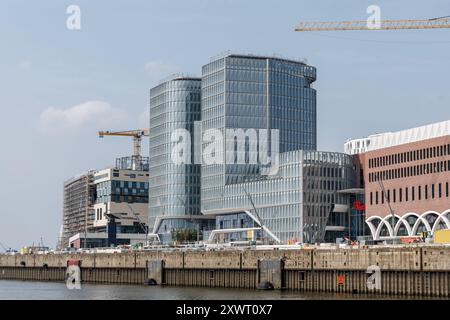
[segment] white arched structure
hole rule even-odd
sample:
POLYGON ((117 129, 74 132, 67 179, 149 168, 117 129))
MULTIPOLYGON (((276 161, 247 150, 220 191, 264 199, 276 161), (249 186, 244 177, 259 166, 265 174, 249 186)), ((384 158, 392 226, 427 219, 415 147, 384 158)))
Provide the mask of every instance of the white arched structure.
POLYGON ((442 222, 446 229, 450 229, 450 209, 440 213, 433 211, 428 211, 420 215, 413 212, 408 213, 402 216, 394 215, 396 221, 393 230, 391 219, 392 215, 388 215, 383 218, 378 216, 372 216, 367 219, 366 222, 372 234, 374 240, 379 240, 385 238, 402 236, 398 234, 400 229, 403 225, 407 232, 407 236, 416 236, 419 228, 422 224, 427 231, 433 234, 442 222), (388 229, 389 236, 380 236, 384 226, 388 229), (434 216, 434 220, 431 224, 427 219, 434 216))
POLYGON ((446 216, 449 215, 450 217, 450 209, 445 211, 440 215, 438 217, 434 223, 432 230, 432 232, 433 234, 435 230, 436 231, 438 226, 441 221, 445 224, 447 229, 450 229, 450 221, 448 217, 446 216))

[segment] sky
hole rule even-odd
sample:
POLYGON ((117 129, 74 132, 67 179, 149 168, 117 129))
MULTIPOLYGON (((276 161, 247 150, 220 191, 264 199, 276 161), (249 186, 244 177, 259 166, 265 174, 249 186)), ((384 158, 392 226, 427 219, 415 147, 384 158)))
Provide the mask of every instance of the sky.
POLYGON ((304 59, 317 68, 317 80, 314 87, 317 91, 318 125, 318 150, 342 151, 346 139, 363 137, 375 133, 399 130, 450 119, 450 30, 361 31, 302 33, 292 31, 299 21, 367 20, 367 6, 374 4, 380 6, 382 19, 424 19, 450 15, 450 2, 446 0, 319 0, 315 1, 237 0, 70 0, 1 0, 0 7, 0 242, 7 247, 19 248, 42 240, 47 245, 55 247, 61 224, 63 184, 65 180, 89 169, 100 169, 114 164, 114 158, 131 154, 131 141, 126 138, 108 138, 101 140, 96 135, 97 130, 125 130, 147 127, 149 89, 173 73, 200 75, 201 67, 213 57, 226 51, 270 55, 276 54, 287 58, 304 59), (66 23, 70 15, 66 11, 71 4, 81 8, 81 30, 69 30, 66 23))

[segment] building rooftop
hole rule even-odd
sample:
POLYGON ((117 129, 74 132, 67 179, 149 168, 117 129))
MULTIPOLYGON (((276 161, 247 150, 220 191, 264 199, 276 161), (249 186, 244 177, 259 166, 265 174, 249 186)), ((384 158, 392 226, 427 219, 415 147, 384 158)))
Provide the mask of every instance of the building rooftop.
POLYGON ((175 74, 171 74, 159 80, 158 85, 164 84, 164 83, 172 81, 201 81, 201 77, 198 77, 194 75, 192 75, 181 73, 173 73, 175 74))
POLYGON ((278 54, 268 55, 260 55, 248 53, 239 53, 227 51, 215 56, 214 56, 210 58, 210 62, 212 62, 220 59, 226 57, 239 57, 243 58, 262 59, 271 59, 283 61, 288 62, 299 63, 308 66, 307 61, 305 58, 294 59, 290 59, 282 56, 278 54))
POLYGON ((395 132, 388 132, 371 135, 366 138, 348 140, 345 145, 345 151, 349 153, 356 147, 354 143, 363 140, 367 140, 364 150, 355 153, 358 153, 376 150, 400 145, 410 143, 431 139, 448 135, 450 135, 450 120, 444 121, 408 129, 395 132))

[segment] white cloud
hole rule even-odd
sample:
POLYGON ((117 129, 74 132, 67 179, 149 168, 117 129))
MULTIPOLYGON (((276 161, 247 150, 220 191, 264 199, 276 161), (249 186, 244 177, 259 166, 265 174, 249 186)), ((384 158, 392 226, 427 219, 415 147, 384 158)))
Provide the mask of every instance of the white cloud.
POLYGON ((41 113, 39 120, 39 128, 42 133, 60 133, 79 132, 95 130, 107 130, 111 126, 123 125, 127 122, 128 116, 124 110, 113 108, 109 103, 101 101, 88 101, 81 104, 65 109, 60 109, 52 107, 48 108, 41 113))
POLYGON ((144 67, 147 72, 153 77, 158 78, 169 76, 174 73, 178 72, 180 70, 175 66, 164 62, 162 61, 157 60, 153 61, 149 61, 145 63, 144 67))

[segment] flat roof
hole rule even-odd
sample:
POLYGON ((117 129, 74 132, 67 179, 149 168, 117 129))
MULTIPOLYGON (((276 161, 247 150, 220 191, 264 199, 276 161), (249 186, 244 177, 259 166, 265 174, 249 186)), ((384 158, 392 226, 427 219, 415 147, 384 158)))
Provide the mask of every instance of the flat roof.
POLYGON ((366 152, 382 149, 405 144, 427 140, 450 135, 450 120, 447 120, 438 122, 413 128, 392 132, 388 132, 369 135, 368 137, 348 140, 346 143, 347 144, 353 141, 369 140, 371 142, 367 145, 366 152))
POLYGON ((222 53, 217 55, 210 58, 210 63, 226 57, 236 57, 240 58, 257 59, 270 59, 288 62, 300 64, 310 67, 314 68, 316 68, 307 64, 306 59, 294 59, 286 58, 276 54, 270 55, 263 55, 248 53, 238 53, 228 52, 224 52, 222 53))

